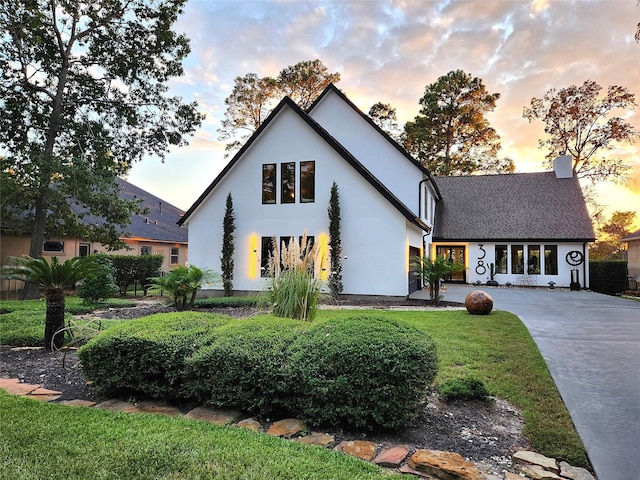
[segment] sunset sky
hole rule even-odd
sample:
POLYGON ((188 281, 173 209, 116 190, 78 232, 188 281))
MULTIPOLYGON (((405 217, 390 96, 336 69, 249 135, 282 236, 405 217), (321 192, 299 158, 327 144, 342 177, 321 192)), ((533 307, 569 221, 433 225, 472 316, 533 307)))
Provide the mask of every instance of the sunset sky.
MULTIPOLYGON (((188 146, 172 151, 164 163, 151 157, 133 167, 128 180, 182 209, 188 209, 226 164, 224 145, 216 139, 225 110, 224 100, 232 91, 234 78, 250 72, 263 76, 276 76, 282 68, 304 60, 320 59, 330 72, 339 72, 342 80, 336 85, 365 113, 375 102, 389 103, 397 109, 400 125, 414 118, 420 108, 418 102, 426 86, 452 70, 460 69, 482 79, 489 92, 502 94, 493 113, 488 118, 501 137, 502 155, 513 158, 518 172, 542 171, 545 151, 538 148, 538 139, 544 138, 544 125, 540 120, 530 124, 521 114, 533 97, 543 97, 548 89, 582 84, 586 80, 594 80, 605 89, 610 85, 622 85, 636 95, 636 103, 640 103, 640 46, 633 38, 640 16, 637 0, 575 1, 367 1, 239 1, 189 0, 176 28, 191 39, 192 52, 185 64, 185 75, 171 83, 171 92, 189 100, 197 100, 206 119, 188 146)), ((633 210, 637 212, 636 228, 640 228, 640 142, 620 146, 607 154, 623 157, 633 170, 625 185, 603 184, 598 187, 599 202, 614 210, 633 210)), ((640 106, 626 118, 640 131, 640 106)))

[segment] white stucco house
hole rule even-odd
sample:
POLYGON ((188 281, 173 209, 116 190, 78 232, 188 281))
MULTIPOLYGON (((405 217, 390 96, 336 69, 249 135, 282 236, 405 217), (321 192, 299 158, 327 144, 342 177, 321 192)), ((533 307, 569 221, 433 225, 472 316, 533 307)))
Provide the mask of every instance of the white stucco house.
POLYGON ((470 283, 489 280, 489 263, 500 265, 496 281, 546 286, 550 280, 558 286, 570 286, 572 269, 580 269, 582 287, 586 270, 586 242, 593 241, 593 231, 578 182, 576 178, 560 178, 554 173, 435 178, 334 86, 330 85, 306 112, 286 97, 177 223, 189 227, 189 263, 220 272, 223 219, 227 194, 232 193, 235 219, 234 291, 261 291, 265 284, 265 268, 274 236, 280 241, 306 234, 319 244, 321 258, 316 264, 316 276, 325 281, 328 275, 329 235, 327 210, 333 181, 338 185, 340 197, 344 295, 406 296, 421 287, 409 270, 413 255, 444 255, 465 263, 466 270, 448 280, 470 283))

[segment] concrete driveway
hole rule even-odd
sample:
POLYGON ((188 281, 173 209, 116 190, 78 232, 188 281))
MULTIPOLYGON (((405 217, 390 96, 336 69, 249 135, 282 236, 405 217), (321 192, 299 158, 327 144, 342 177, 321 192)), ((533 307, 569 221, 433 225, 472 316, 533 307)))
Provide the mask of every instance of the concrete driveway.
MULTIPOLYGON (((576 426, 599 480, 627 480, 640 479, 640 302, 584 291, 479 287, 494 298, 494 309, 507 310, 517 315, 527 327, 547 364, 551 374, 576 426)), ((444 295, 444 300, 462 302, 468 293, 477 288, 472 286, 448 284, 444 295)))

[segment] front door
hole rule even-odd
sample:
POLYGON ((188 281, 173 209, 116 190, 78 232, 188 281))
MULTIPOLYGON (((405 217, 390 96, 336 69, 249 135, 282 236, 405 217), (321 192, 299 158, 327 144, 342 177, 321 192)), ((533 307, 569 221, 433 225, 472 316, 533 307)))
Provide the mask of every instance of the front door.
MULTIPOLYGON (((465 261, 465 246, 436 246, 436 255, 441 256, 453 262, 466 266, 465 261)), ((453 272, 449 275, 444 277, 444 280, 448 282, 462 283, 466 283, 466 268, 462 270, 453 272)))

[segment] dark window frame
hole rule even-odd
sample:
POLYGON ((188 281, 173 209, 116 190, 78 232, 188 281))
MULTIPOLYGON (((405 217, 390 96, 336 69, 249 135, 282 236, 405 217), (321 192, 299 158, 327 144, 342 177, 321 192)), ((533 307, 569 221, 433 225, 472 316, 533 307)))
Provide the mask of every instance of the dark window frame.
POLYGON ((512 274, 524 274, 525 270, 524 269, 525 250, 523 244, 511 244, 511 258, 510 265, 512 274))
POLYGON ((495 245, 495 274, 508 274, 509 264, 508 252, 509 250, 508 245, 502 244, 498 245, 495 245), (499 252, 503 253, 503 256, 499 257, 499 252))
POLYGON ((179 263, 179 247, 171 247, 170 252, 170 265, 175 265, 179 263))
POLYGON ((550 244, 544 244, 544 275, 558 275, 558 245, 550 244), (546 253, 549 252, 549 255, 546 253))
POLYGON ((64 252, 65 245, 65 241, 55 241, 47 240, 43 242, 43 252, 54 252, 59 253, 64 252))
POLYGON ((309 159, 309 161, 300 161, 300 203, 315 203, 315 161, 309 159), (309 170, 305 171, 306 166, 309 170))
POLYGON ((277 177, 277 164, 275 163, 262 164, 262 204, 276 204, 277 192, 276 193, 277 177), (269 193, 269 184, 271 186, 271 190, 269 193))
POLYGON ((291 204, 296 202, 296 162, 285 162, 280 164, 281 166, 281 179, 280 183, 281 187, 281 204, 291 204))

